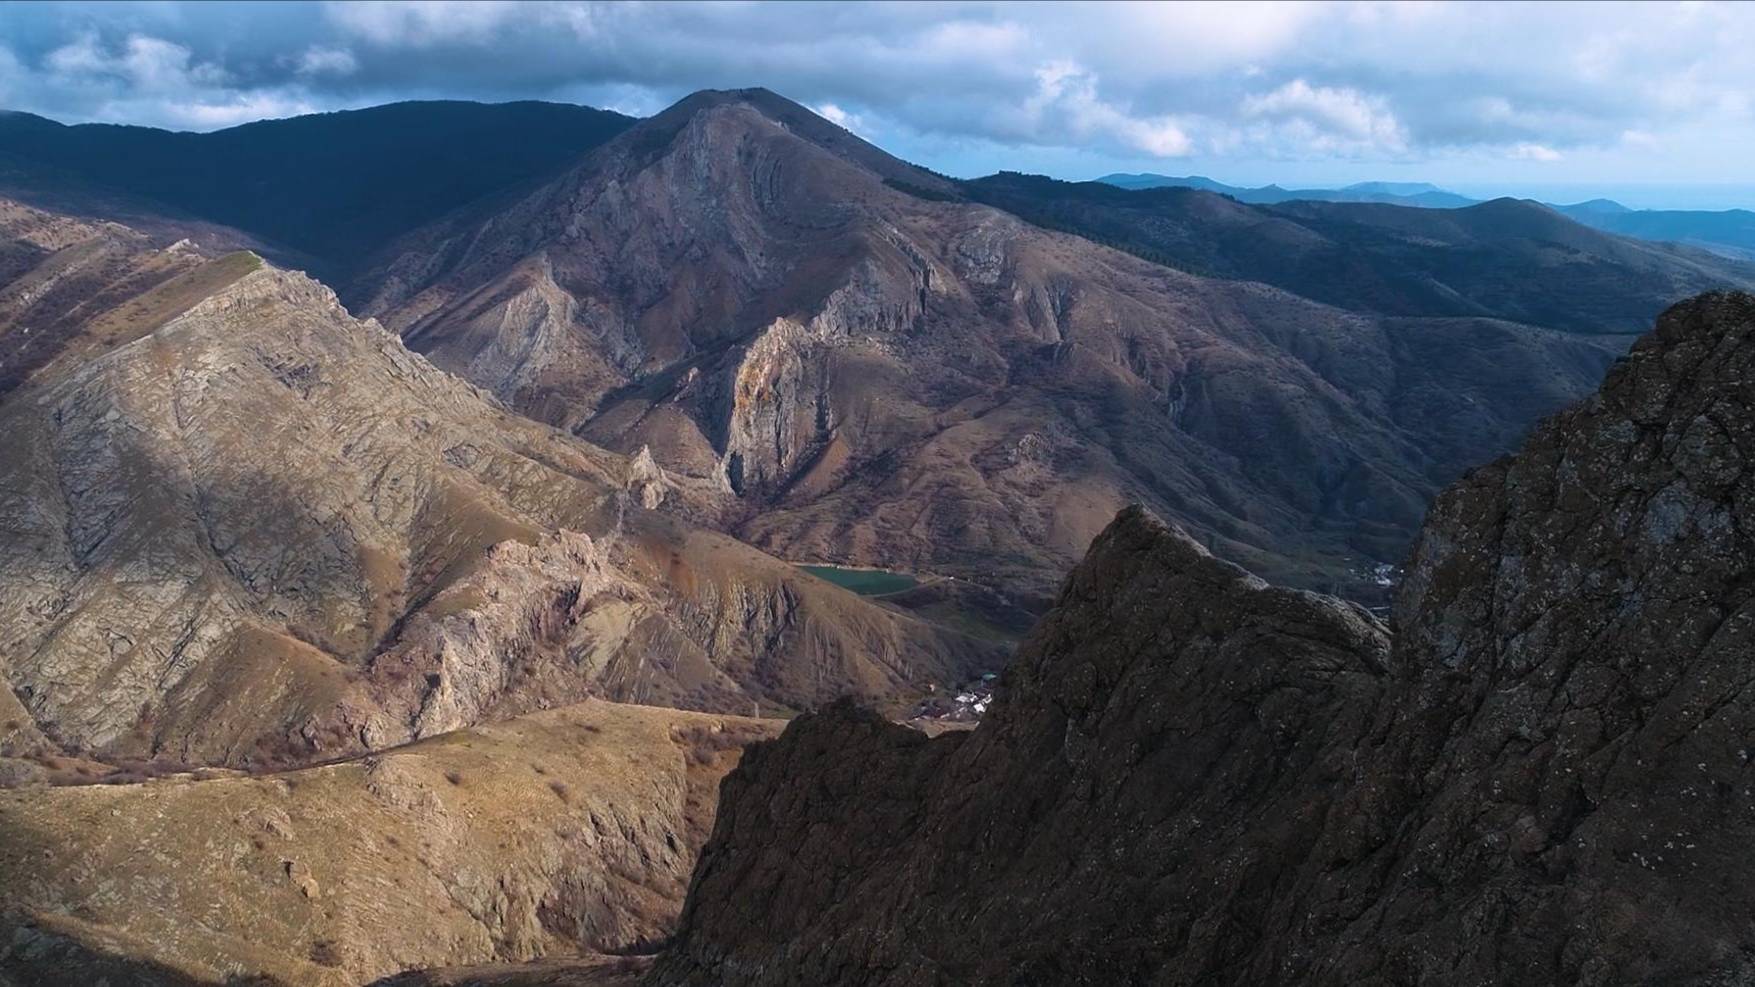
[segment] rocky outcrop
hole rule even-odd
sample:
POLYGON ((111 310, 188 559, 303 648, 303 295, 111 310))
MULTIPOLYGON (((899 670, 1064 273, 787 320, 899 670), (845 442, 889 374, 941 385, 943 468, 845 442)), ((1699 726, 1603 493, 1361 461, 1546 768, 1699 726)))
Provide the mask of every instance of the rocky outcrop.
POLYGON ((1365 612, 1323 597, 1269 587, 1137 510, 1130 510, 1104 534, 1005 674, 995 705, 976 732, 927 738, 848 704, 795 721, 781 741, 756 747, 726 784, 713 839, 698 868, 681 931, 651 980, 661 984, 1137 983, 1151 964, 1135 944, 1200 936, 1183 962, 1191 972, 1227 958, 1238 929, 1293 905, 1275 901, 1272 872, 1297 866, 1328 806, 1309 800, 1311 789, 1337 800, 1348 785, 1347 752, 1367 736, 1390 653, 1385 630, 1365 612))
POLYGON ((1415 549, 1397 604, 1399 648, 1414 673, 1392 751, 1421 783, 1414 791, 1420 827, 1400 845, 1400 869, 1376 915, 1379 924, 1419 915, 1425 925, 1401 939, 1402 950, 1421 955, 1431 978, 1445 962, 1482 980, 1598 983, 1743 982, 1755 976, 1747 917, 1755 907, 1741 848, 1755 829, 1749 801, 1746 738, 1755 727, 1755 707, 1747 694, 1755 651, 1755 476, 1744 466, 1755 453, 1755 297, 1717 293, 1670 309, 1592 399, 1544 424, 1517 455, 1477 471, 1441 496, 1415 549), (1496 931, 1458 939, 1445 925, 1496 931))
POLYGON ((772 558, 677 519, 707 513, 718 494, 709 481, 670 476, 647 454, 628 460, 508 412, 483 393, 435 368, 374 323, 353 320, 324 286, 245 256, 249 268, 144 327, 132 341, 45 368, 0 406, 0 661, 19 715, 0 715, 0 757, 41 756, 45 747, 113 759, 159 757, 192 764, 287 765, 379 748, 492 719, 598 696, 730 712, 798 710, 850 691, 878 700, 999 664, 998 648, 840 591, 772 558))
POLYGON ((786 484, 809 456, 825 446, 836 423, 824 373, 827 361, 821 350, 822 343, 804 326, 782 319, 763 331, 744 351, 732 378, 724 444, 724 480, 729 489, 740 496, 773 492, 786 484))
POLYGON ((1755 975, 1747 843, 1753 831, 1745 739, 1755 730, 1752 665, 1755 476, 1743 465, 1755 451, 1755 297, 1711 294, 1669 311, 1593 398, 1541 426, 1518 455, 1473 472, 1441 496, 1419 540, 1396 604, 1394 642, 1370 616, 1336 600, 1266 586, 1136 509, 1122 513, 1099 540, 1010 668, 980 729, 929 740, 846 705, 796 720, 778 741, 755 748, 725 784, 722 810, 693 882, 680 933, 646 982, 657 985, 1004 983, 1320 984, 1743 983, 1755 975))

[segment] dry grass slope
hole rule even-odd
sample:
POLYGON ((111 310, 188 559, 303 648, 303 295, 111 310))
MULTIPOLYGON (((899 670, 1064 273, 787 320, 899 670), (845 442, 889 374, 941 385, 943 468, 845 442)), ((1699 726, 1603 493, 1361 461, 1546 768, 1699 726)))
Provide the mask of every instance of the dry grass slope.
MULTIPOLYGON (((278 774, 164 778, 133 785, 96 785, 0 793, 0 887, 7 888, 10 934, 25 927, 162 967, 203 983, 259 974, 294 984, 351 985, 408 969, 530 960, 544 955, 626 950, 663 938, 680 907, 696 853, 710 825, 719 779, 736 761, 745 743, 774 734, 776 723, 593 701, 438 737, 364 758, 278 774)), ((85 984, 92 968, 46 969, 33 964, 27 936, 6 935, 0 948, 0 971, 32 984, 85 984)))

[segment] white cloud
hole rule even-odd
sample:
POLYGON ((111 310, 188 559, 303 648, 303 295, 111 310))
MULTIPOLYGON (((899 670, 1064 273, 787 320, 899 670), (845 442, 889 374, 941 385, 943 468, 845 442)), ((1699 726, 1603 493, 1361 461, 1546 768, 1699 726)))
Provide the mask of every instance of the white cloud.
POLYGON ((1509 157, 1518 160, 1524 160, 1540 162, 1555 162, 1563 159, 1562 153, 1548 146, 1531 142, 1522 142, 1514 145, 1509 149, 1509 157))
POLYGON ((44 60, 46 67, 54 73, 67 75, 104 73, 114 63, 113 59, 100 49, 98 40, 95 35, 85 35, 79 39, 51 51, 44 60))
POLYGON ((29 78, 28 71, 11 50, 0 43, 0 104, 12 105, 17 97, 16 94, 28 84, 29 78))
POLYGON ((194 62, 189 48, 159 38, 140 35, 129 36, 118 51, 105 48, 90 34, 48 53, 46 63, 53 73, 74 78, 106 77, 124 82, 137 91, 162 92, 224 83, 227 73, 216 64, 194 62))
POLYGON ((859 115, 847 112, 835 103, 821 103, 811 108, 818 114, 831 122, 852 132, 863 135, 867 127, 859 115))
MULTIPOLYGON (((90 6, 75 17, 53 5, 15 5, 0 16, 13 65, 0 65, 5 104, 68 120, 99 119, 192 126, 308 105, 327 110, 404 98, 563 99, 651 112, 693 89, 764 85, 812 106, 830 107, 851 128, 877 134, 904 155, 930 145, 994 167, 1021 167, 1066 154, 1144 167, 1163 157, 1198 156, 1209 167, 1287 159, 1410 166, 1437 160, 1501 163, 1550 151, 1577 167, 1618 158, 1629 168, 1655 168, 1659 157, 1701 171, 1712 141, 1755 150, 1755 5, 1535 4, 1323 2, 1126 4, 873 4, 492 2, 292 2, 249 8, 169 1, 153 5, 90 6)), ((1741 155, 1725 152, 1713 166, 1732 181, 1741 155)))
POLYGON ((1098 96, 1098 76, 1069 61, 1055 61, 1042 65, 1035 71, 1036 91, 1023 103, 1022 114, 1031 138, 1048 143, 1111 141, 1129 150, 1157 157, 1175 157, 1189 154, 1194 144, 1178 122, 1166 116, 1154 117, 1136 116, 1098 96))
POLYGON ((1265 94, 1246 96, 1240 109, 1244 117, 1285 124, 1294 137, 1320 150, 1372 149, 1394 153, 1406 151, 1409 136, 1383 98, 1343 87, 1313 86, 1302 78, 1296 78, 1265 94))
POLYGON ((333 47, 313 46, 306 49, 295 61, 295 72, 301 76, 313 76, 326 75, 345 76, 353 73, 359 68, 355 57, 348 49, 333 47))
POLYGON ((1173 3, 1049 4, 1023 6, 1036 44, 1046 41, 1084 64, 1100 66, 1106 77, 1189 79, 1222 72, 1243 72, 1251 65, 1274 64, 1301 48, 1307 34, 1323 22, 1335 20, 1333 3, 1307 2, 1185 0, 1173 3))
POLYGON ((262 93, 235 96, 221 101, 174 103, 165 105, 165 113, 170 124, 177 127, 196 130, 210 130, 265 119, 275 119, 318 112, 319 108, 306 100, 262 93))
MULTIPOLYGON (((240 85, 232 73, 216 62, 198 59, 188 46, 140 33, 128 36, 116 44, 107 44, 89 33, 48 52, 42 60, 45 82, 62 92, 78 94, 89 102, 89 116, 99 119, 133 123, 144 122, 171 127, 206 130, 255 120, 314 112, 318 106, 294 86, 255 87, 240 85)), ((307 51, 304 58, 333 72, 341 67, 332 51, 307 51)))
POLYGON ((965 60, 1014 57, 1026 53, 1030 49, 1031 37, 1027 29, 1015 22, 992 24, 961 20, 956 20, 931 26, 922 33, 918 46, 921 51, 965 60))
POLYGON ((480 44, 490 43, 500 27, 541 12, 531 5, 501 0, 346 0, 324 4, 326 17, 348 34, 379 45, 420 47, 461 42, 480 44))

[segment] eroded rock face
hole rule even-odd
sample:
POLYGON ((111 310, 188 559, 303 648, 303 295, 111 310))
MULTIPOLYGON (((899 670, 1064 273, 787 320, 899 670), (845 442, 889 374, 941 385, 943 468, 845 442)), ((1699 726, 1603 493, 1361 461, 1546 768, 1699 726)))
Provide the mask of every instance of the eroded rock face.
POLYGON ((999 663, 998 649, 842 592, 759 552, 685 522, 718 495, 709 482, 670 477, 648 454, 626 459, 520 417, 430 364, 374 323, 353 320, 323 285, 250 259, 250 266, 114 350, 49 366, 0 406, 0 667, 11 688, 0 710, 0 758, 60 750, 110 757, 162 757, 193 764, 288 765, 392 745, 490 719, 600 697, 738 712, 805 708, 850 691, 875 698, 999 663))
MULTIPOLYGON (((133 227, 36 208, 8 195, 0 195, 0 388, 0 397, 24 383, 36 372, 59 359, 79 358, 133 339, 210 292, 251 269, 255 262, 242 256, 215 264, 223 250, 208 249, 160 227, 156 237, 133 227)), ((201 233, 211 248, 233 242, 231 236, 201 233)))
POLYGON ((727 780, 719 823, 697 870, 680 933, 647 982, 665 985, 1013 983, 1314 984, 1743 983, 1755 976, 1747 845, 1755 830, 1745 747, 1755 725, 1751 526, 1755 340, 1755 297, 1712 294, 1670 310, 1592 399, 1541 426, 1520 454, 1474 472, 1443 495, 1422 533, 1397 603, 1395 644, 1371 618, 1336 601, 1266 587, 1138 511, 1124 512, 1097 543, 1004 679, 993 710, 977 732, 928 740, 845 706, 799 720, 727 780))
POLYGON ((1670 309, 1594 397, 1543 425, 1518 454, 1477 471, 1441 496, 1414 553, 1398 602, 1398 649, 1417 676, 1404 693, 1409 712, 1397 726, 1407 764, 1419 771, 1423 826, 1407 841, 1401 876, 1378 921, 1436 913, 1465 926, 1504 927, 1499 936, 1458 941, 1435 923, 1409 939, 1435 964, 1450 962, 1482 979, 1567 982, 1743 981, 1755 974, 1746 917, 1754 906, 1743 849, 1755 831, 1748 765, 1755 706, 1745 689, 1755 673, 1755 478, 1744 467, 1755 446, 1755 297, 1719 293, 1670 309), (1446 892, 1421 885, 1435 876, 1446 892))

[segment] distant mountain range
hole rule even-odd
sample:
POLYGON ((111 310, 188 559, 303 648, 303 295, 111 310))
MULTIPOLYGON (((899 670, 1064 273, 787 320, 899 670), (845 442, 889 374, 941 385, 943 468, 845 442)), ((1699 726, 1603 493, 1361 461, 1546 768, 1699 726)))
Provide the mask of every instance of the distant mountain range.
POLYGON ((1599 199, 1573 205, 1555 207, 1578 222, 1601 230, 1644 239, 1683 243, 1742 260, 1755 260, 1755 211, 1740 209, 1715 211, 1665 210, 1632 210, 1611 201, 1599 199))
POLYGON ((1202 176, 1175 177, 1148 173, 1134 174, 1115 173, 1102 177, 1097 181, 1132 190, 1169 187, 1197 188, 1230 196, 1241 202, 1256 204, 1274 204, 1297 200, 1313 200, 1343 202, 1370 202, 1433 208, 1451 208, 1475 204, 1476 200, 1423 183, 1362 182, 1336 189, 1309 188, 1288 189, 1276 184, 1253 188, 1234 186, 1202 176))
MULTIPOLYGON (((1600 198, 1572 204, 1542 203, 1578 222, 1597 229, 1646 240, 1682 243, 1741 260, 1755 259, 1755 210, 1736 209, 1712 211, 1632 209, 1612 200, 1600 198)), ((1149 173, 1114 173, 1096 180, 1102 183, 1131 190, 1177 187, 1191 188, 1220 193, 1249 204, 1277 204, 1291 201, 1360 202, 1443 209, 1466 207, 1484 202, 1426 183, 1364 182, 1337 188, 1288 189, 1275 184, 1253 188, 1229 185, 1203 176, 1174 177, 1149 173)))
POLYGON ((960 186, 971 197, 1049 227, 1075 233, 1191 273, 1270 284, 1337 307, 1396 316, 1484 317, 1587 333, 1636 332, 1680 295, 1747 278, 1748 265, 1701 250, 1620 237, 1591 228, 1534 201, 1503 198, 1452 209, 1418 208, 1396 204, 1295 199, 1273 204, 1250 204, 1204 190, 1166 187, 1126 191, 1098 182, 1072 183, 1014 173, 1001 173, 960 186))
POLYGON ((258 122, 204 134, 105 124, 65 125, 33 114, 0 111, 0 187, 42 205, 122 220, 187 216, 251 232, 278 256, 328 278, 395 236, 481 196, 549 175, 636 121, 619 113, 568 104, 529 102, 487 104, 458 101, 420 101, 258 122))

